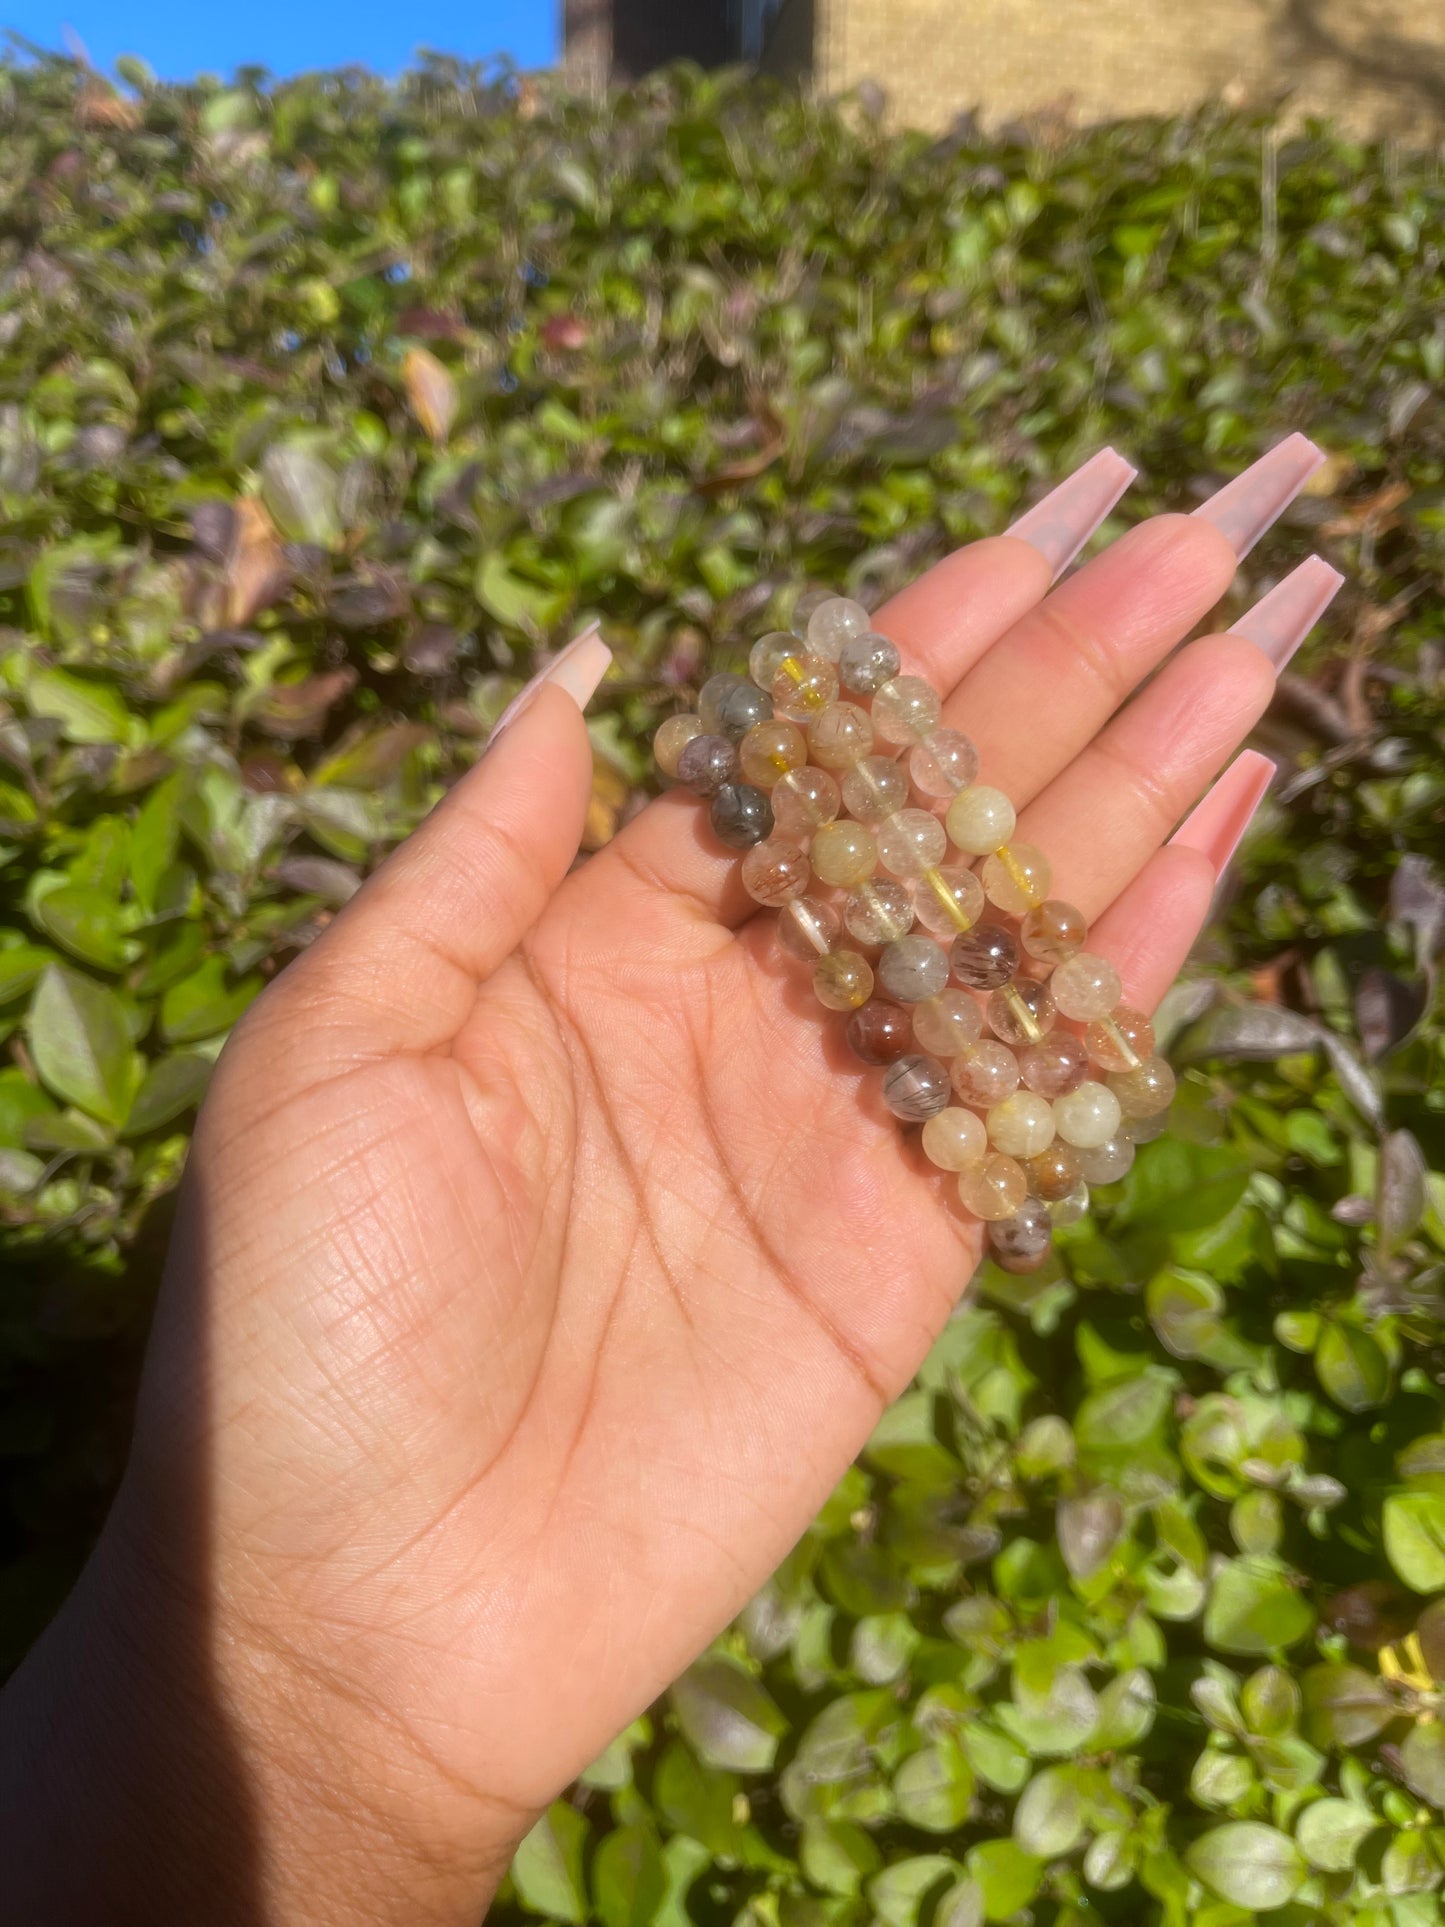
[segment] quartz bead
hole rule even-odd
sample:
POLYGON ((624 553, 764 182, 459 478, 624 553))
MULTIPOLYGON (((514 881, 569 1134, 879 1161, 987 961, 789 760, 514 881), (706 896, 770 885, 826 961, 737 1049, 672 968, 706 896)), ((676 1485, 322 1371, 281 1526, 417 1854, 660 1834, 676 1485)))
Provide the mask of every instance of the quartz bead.
POLYGON ((698 713, 706 732, 710 734, 721 734, 721 707, 724 700, 735 689, 747 687, 746 679, 732 672, 717 672, 704 682, 699 692, 698 713))
POLYGON ((986 1222, 994 1222, 1011 1217, 1022 1209, 1028 1197, 1027 1181, 1022 1165, 1013 1157, 994 1151, 960 1175, 958 1189, 961 1202, 974 1216, 986 1222))
POLYGON ((959 1173, 980 1162, 988 1152, 987 1134, 982 1121, 972 1112, 956 1106, 948 1106, 925 1121, 921 1135, 921 1146, 928 1160, 942 1170, 959 1173))
POLYGON ((838 599, 834 591, 822 588, 802 590, 794 602, 790 618, 792 637, 796 648, 796 641, 806 639, 811 618, 817 609, 826 603, 838 599))
POLYGON ((1091 1186, 1117 1182, 1127 1174, 1134 1162, 1135 1145, 1128 1137, 1121 1134, 1111 1138, 1098 1146, 1078 1147, 1074 1153, 1080 1177, 1091 1186))
POLYGON ((672 779, 678 778, 678 759, 689 742, 704 732, 700 716, 688 713, 671 716, 660 725, 653 739, 654 758, 663 774, 672 779))
POLYGON ((774 631, 766 634, 753 644, 749 654, 749 676, 756 687, 765 692, 771 692, 774 680, 783 660, 787 657, 798 653, 798 639, 786 632, 774 631))
POLYGON ((1152 1142, 1167 1130, 1167 1110, 1143 1117, 1126 1118, 1122 1126, 1121 1133, 1137 1146, 1152 1142))
POLYGON ((806 765, 808 752, 806 739, 796 725, 781 719, 762 720, 748 730, 738 744, 738 761, 743 778, 759 788, 772 789, 781 777, 806 765))
POLYGON ((873 697, 872 716, 876 735, 884 741, 900 745, 914 743, 926 736, 938 725, 941 712, 941 700, 933 686, 918 676, 900 675, 883 684, 873 697))
POLYGON ((857 820, 871 824, 880 823, 904 807, 908 798, 908 785, 905 773, 898 763, 884 756, 868 755, 842 777, 841 787, 844 806, 857 820))
POLYGON ((877 826, 876 839, 880 863, 894 876, 915 880, 937 866, 948 848, 942 823, 928 811, 902 808, 877 826))
POLYGON ((1080 1152, 1055 1137, 1046 1150, 1024 1161, 1031 1195, 1049 1202, 1065 1196, 1078 1183, 1081 1173, 1080 1152))
POLYGON ((885 684, 898 675, 901 664, 899 652, 891 640, 875 632, 869 632, 849 639, 843 646, 838 661, 840 677, 843 686, 855 694, 873 696, 885 684))
POLYGON ((913 783, 921 793, 932 798, 949 798, 973 782, 978 770, 977 750, 971 740, 959 732, 945 727, 933 730, 910 749, 908 756, 909 774, 913 783))
POLYGON ((867 712, 857 705, 846 701, 834 701, 819 712, 808 725, 808 737, 813 762, 831 770, 849 770, 869 755, 873 745, 873 727, 867 712))
POLYGON ((832 597, 819 604, 808 617, 806 639, 809 650, 837 663, 845 642, 870 632, 871 622, 868 612, 861 604, 847 597, 832 597))
POLYGON ((865 959, 851 950, 839 949, 831 952, 819 962, 814 973, 814 990, 819 1002, 829 1009, 850 1011, 858 1009, 868 1001, 874 986, 873 971, 865 959))
POLYGON ((1020 1078, 1028 1089, 1051 1101, 1077 1089, 1089 1076, 1089 1057, 1079 1039, 1068 1033, 1055 1030, 1038 1042, 1029 1045, 1019 1053, 1020 1078))
POLYGON ((964 992, 945 988, 933 997, 919 1002, 913 1007, 912 1020, 913 1033, 920 1049, 941 1059, 951 1060, 978 1041, 981 1031, 981 1019, 977 1003, 964 992))
POLYGON ((767 793, 749 784, 725 783, 713 796, 710 811, 710 818, 714 832, 723 843, 735 848, 748 848, 769 836, 774 828, 773 814, 767 793))
POLYGON ((928 1056, 911 1054, 900 1059, 889 1068, 883 1079, 882 1091, 885 1102, 893 1113, 905 1122, 921 1122, 947 1107, 950 1091, 949 1076, 944 1066, 928 1056))
POLYGON ((1057 1007, 1064 1016, 1074 1021, 1086 1021, 1106 1015, 1120 1000, 1121 985, 1117 970, 1107 960, 1092 953, 1082 951, 1058 966, 1051 976, 1050 983, 1057 1007))
POLYGON ((989 1029, 1003 1042, 1015 1049, 1039 1043, 1055 1026, 1057 1013, 1048 984, 1021 979, 995 990, 990 996, 986 1007, 985 1016, 989 1029))
POLYGON ((784 905, 777 918, 776 931, 779 944, 789 954, 803 961, 814 963, 833 949, 841 933, 842 924, 838 909, 826 900, 809 896, 802 896, 784 905))
POLYGON ((844 921, 849 934, 856 942, 867 945, 884 945, 906 936, 913 923, 913 910, 906 889, 894 881, 875 877, 862 883, 848 896, 843 909, 844 921))
POLYGON ((738 757, 733 744, 721 734, 706 733, 694 737, 682 750, 677 761, 678 780, 702 797, 713 797, 723 785, 731 781, 737 771, 738 757))
POLYGON ((1020 1090, 989 1109, 986 1122, 989 1138, 994 1148, 1021 1160, 1033 1157, 1044 1151, 1054 1139, 1056 1129, 1052 1108, 1049 1101, 1031 1092, 1020 1090))
POLYGON ((1123 1116, 1132 1119, 1150 1118, 1167 1110, 1175 1094, 1176 1082, 1174 1074, 1167 1061, 1159 1055, 1151 1055, 1137 1069, 1111 1073, 1108 1078, 1108 1086, 1118 1100, 1123 1116))
POLYGON ((1006 843, 1016 826, 1016 815, 1013 805, 1001 791, 985 785, 973 785, 959 792, 949 804, 945 818, 947 837, 960 849, 972 855, 987 855, 1006 843))
POLYGON ((810 880, 810 866, 806 854, 795 845, 775 836, 771 836, 747 850, 740 867, 742 884, 751 898, 763 906, 775 907, 803 895, 810 880))
POLYGON ((1023 917, 1020 930, 1020 940, 1025 953, 1031 958, 1052 967, 1064 962, 1076 954, 1087 940, 1087 924, 1081 912, 1071 905, 1058 899, 1049 899, 1029 910, 1023 917))
POLYGON ((848 1022, 846 1034, 850 1049, 863 1063, 875 1066, 885 1066, 910 1053, 915 1045, 907 1012, 895 1004, 872 999, 853 1012, 848 1022))
POLYGON ((1055 1100, 1053 1110, 1058 1135, 1067 1143, 1077 1148, 1091 1148, 1105 1143, 1118 1132, 1121 1119, 1119 1100, 1106 1086, 1087 1079, 1073 1091, 1055 1100))
POLYGON ((954 1088, 963 1103, 981 1108, 991 1107, 1013 1094, 1018 1089, 1019 1075, 1017 1060, 1008 1047, 992 1039, 982 1039, 957 1055, 952 1062, 951 1073, 954 1088))
POLYGON ((1013 1216, 989 1224, 988 1241, 991 1256, 1001 1269, 1012 1274, 1026 1274, 1037 1270, 1046 1262, 1052 1247, 1053 1223, 1048 1208, 1036 1199, 1028 1199, 1013 1216))
POLYGON ((911 886, 917 921, 932 934, 952 938, 972 928, 981 914, 985 902, 981 885, 972 871, 960 865, 944 864, 927 869, 911 886))
MULTIPOLYGON (((777 828, 784 834, 806 840, 819 828, 834 821, 842 804, 837 781, 826 771, 811 765, 802 765, 778 779, 769 792, 777 828)), ((776 722, 769 727, 794 727, 776 722)))
POLYGON ((851 890, 872 876, 877 866, 876 844, 869 827, 847 820, 841 820, 820 827, 813 835, 810 852, 814 871, 822 883, 851 890))
POLYGON ((1090 1057, 1105 1073, 1135 1070, 1155 1052, 1155 1034, 1153 1025, 1143 1013, 1125 1004, 1117 1004, 1108 1016, 1092 1020, 1085 1029, 1084 1042, 1090 1057))
POLYGON ((1019 954, 1017 942, 1012 933, 998 923, 979 923, 954 941, 950 953, 953 972, 958 981, 970 989, 991 990, 1009 982, 1018 968, 1019 954))
POLYGON ((1087 1214, 1090 1200, 1089 1186, 1081 1180, 1066 1196, 1049 1204, 1049 1216, 1054 1227, 1061 1228, 1079 1221, 1087 1214))
POLYGON ((948 978, 948 961, 946 952, 933 938, 915 935, 902 937, 886 945, 879 960, 878 979, 883 989, 901 1003, 917 1003, 936 996, 945 988, 948 978))
POLYGON ((826 658, 810 654, 785 657, 779 665, 770 693, 777 712, 792 721, 806 722, 833 703, 838 697, 838 681, 835 667, 826 658))
POLYGON ((981 880, 988 900, 1007 914, 1021 917, 1046 898, 1052 879, 1051 864, 1043 852, 1035 846, 1023 842, 1003 845, 987 858, 981 868, 981 880))
POLYGON ((727 693, 718 706, 720 733, 737 744, 755 725, 772 719, 773 707, 769 696, 745 681, 727 693))

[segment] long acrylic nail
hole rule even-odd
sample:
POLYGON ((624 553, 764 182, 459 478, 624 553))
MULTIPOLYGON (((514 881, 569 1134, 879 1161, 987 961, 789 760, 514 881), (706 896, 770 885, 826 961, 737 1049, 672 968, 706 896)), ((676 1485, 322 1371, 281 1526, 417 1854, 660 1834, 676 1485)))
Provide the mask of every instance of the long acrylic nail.
POLYGON ((1195 518, 1213 522, 1227 536, 1238 558, 1243 559, 1326 459, 1325 454, 1304 435, 1294 432, 1193 511, 1195 518))
POLYGON ((1343 584, 1344 576, 1318 556, 1309 557, 1281 581, 1235 623, 1228 632, 1253 642, 1268 658, 1281 673, 1343 584))
POLYGON ((575 700, 580 710, 585 708, 611 661, 611 652, 600 636, 598 624, 594 622, 559 653, 554 660, 529 681, 499 716, 489 736, 488 749, 494 744, 504 729, 516 721, 546 683, 561 688, 575 700))
POLYGON ((1050 562, 1055 580, 1076 556, 1137 475, 1138 471, 1110 446, 1097 453, 1004 531, 1029 543, 1050 562))
POLYGON ((1208 859, 1217 878, 1223 874, 1277 773, 1277 764, 1257 751, 1244 750, 1221 775, 1170 840, 1170 845, 1197 850, 1208 859))

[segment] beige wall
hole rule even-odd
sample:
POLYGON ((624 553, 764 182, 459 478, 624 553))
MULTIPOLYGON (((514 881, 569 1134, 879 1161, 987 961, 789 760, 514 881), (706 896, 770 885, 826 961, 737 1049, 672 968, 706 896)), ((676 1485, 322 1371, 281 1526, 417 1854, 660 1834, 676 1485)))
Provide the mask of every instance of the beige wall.
MULTIPOLYGON (((978 108, 987 122, 1065 103, 1083 121, 1183 110, 1206 99, 1265 100, 1289 94, 1291 115, 1323 113, 1362 129, 1438 137, 1445 125, 1445 0, 814 0, 814 79, 831 93, 870 79, 883 84, 895 120, 941 127, 966 108, 978 108)), ((798 0, 788 0, 774 34, 777 54, 796 54, 798 0)))

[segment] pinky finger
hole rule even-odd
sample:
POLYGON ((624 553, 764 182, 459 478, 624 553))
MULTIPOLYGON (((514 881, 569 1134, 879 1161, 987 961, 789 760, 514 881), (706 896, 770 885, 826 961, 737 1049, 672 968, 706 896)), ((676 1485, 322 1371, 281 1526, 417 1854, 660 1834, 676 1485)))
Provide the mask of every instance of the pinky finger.
POLYGON ((1247 749, 1228 767, 1165 847, 1161 848, 1098 919, 1090 932, 1090 947, 1113 962, 1122 979, 1125 1001, 1151 1014, 1174 981, 1206 921, 1220 879, 1276 773, 1276 765, 1258 752, 1247 749))

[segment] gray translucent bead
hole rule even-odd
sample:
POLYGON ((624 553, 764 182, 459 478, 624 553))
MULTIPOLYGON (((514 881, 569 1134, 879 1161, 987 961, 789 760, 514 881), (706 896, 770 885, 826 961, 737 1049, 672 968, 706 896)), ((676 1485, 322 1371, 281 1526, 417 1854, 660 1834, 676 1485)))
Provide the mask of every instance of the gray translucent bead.
POLYGON ((679 781, 702 797, 711 797, 736 774, 738 758, 733 744, 720 734, 709 733, 692 738, 678 758, 677 773, 679 781))
POLYGON ((706 679, 699 692, 697 710, 705 731, 715 734, 721 731, 721 706, 725 698, 735 689, 748 687, 745 678, 731 672, 719 672, 706 679))
POLYGON ((947 986, 949 972, 948 953, 932 937, 911 935, 894 940, 884 948, 877 967, 878 981, 888 994, 903 1003, 918 1003, 936 996, 947 986))
POLYGON ((736 744, 754 724, 770 720, 773 715, 773 705, 770 695, 743 681, 739 686, 727 692, 718 706, 718 726, 720 733, 736 744))
POLYGON ((851 638, 843 644, 838 660, 839 678, 844 687, 857 694, 871 695, 899 673, 901 658, 895 645, 886 637, 871 631, 851 638))
POLYGON ((883 1079, 882 1090, 885 1102, 893 1113, 905 1122, 922 1122, 949 1106, 951 1093, 948 1072, 936 1059, 920 1054, 909 1054, 890 1066, 883 1079))
POLYGON ((1053 1223, 1048 1206, 1038 1199, 1029 1199, 1014 1216, 987 1224, 987 1235, 992 1254, 1001 1267, 1011 1272, 1027 1272, 1037 1269, 1047 1258, 1051 1247, 1053 1223))
POLYGON ((801 592, 794 605, 790 621, 793 636, 802 641, 807 638, 812 615, 818 608, 835 599, 835 592, 827 589, 812 589, 801 592))
POLYGON ((713 830, 722 842, 734 848, 749 848, 767 837, 773 830, 773 813, 767 793, 749 784, 729 782, 723 785, 713 797, 710 814, 713 830))
POLYGON ((1086 1148, 1074 1148, 1073 1154, 1081 1177, 1091 1186, 1117 1182, 1127 1174, 1135 1159, 1135 1142, 1121 1130, 1120 1134, 1100 1145, 1086 1148))

